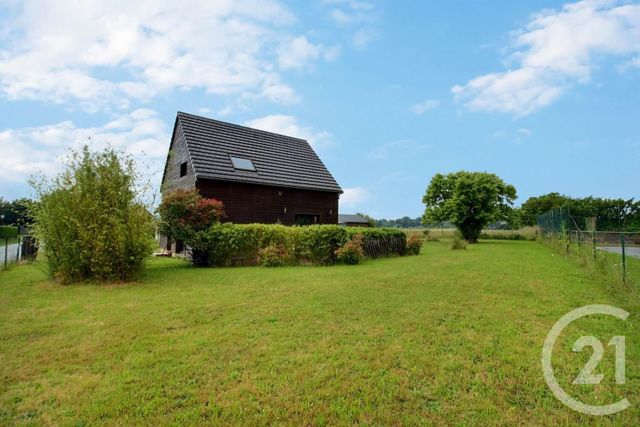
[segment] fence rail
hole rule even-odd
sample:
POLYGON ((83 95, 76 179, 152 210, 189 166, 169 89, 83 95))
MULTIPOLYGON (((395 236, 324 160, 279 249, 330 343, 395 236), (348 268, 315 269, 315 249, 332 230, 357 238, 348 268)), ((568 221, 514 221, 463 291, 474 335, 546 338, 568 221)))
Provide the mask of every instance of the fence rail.
POLYGON ((4 269, 8 268, 9 264, 18 263, 26 259, 34 259, 36 255, 38 246, 34 237, 29 235, 18 235, 16 239, 4 239, 0 244, 0 268, 4 269))

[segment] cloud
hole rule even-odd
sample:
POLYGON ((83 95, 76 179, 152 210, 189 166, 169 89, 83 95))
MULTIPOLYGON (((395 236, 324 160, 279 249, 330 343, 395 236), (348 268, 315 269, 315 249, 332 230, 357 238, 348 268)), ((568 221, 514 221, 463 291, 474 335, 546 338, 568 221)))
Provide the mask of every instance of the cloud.
POLYGON ((319 58, 329 59, 336 56, 335 49, 312 43, 304 36, 297 37, 289 31, 296 17, 276 0, 195 1, 176 2, 172 0, 108 1, 83 1, 81 7, 73 2, 56 2, 41 0, 30 0, 22 2, 12 2, 0 8, 0 76, 0 93, 9 100, 29 99, 57 103, 71 103, 91 112, 110 107, 127 108, 132 100, 147 100, 162 92, 178 89, 182 90, 201 89, 212 95, 248 94, 286 104, 298 101, 299 97, 286 82, 276 66, 279 62, 283 69, 300 68, 319 58), (277 45, 294 47, 289 58, 277 52, 277 45))
POLYGON ((417 115, 421 115, 428 111, 432 110, 436 108, 440 105, 440 101, 432 99, 429 99, 414 105, 410 109, 410 111, 417 115))
POLYGON ((372 41, 377 37, 377 33, 372 29, 367 27, 359 30, 353 35, 352 41, 354 46, 358 49, 363 49, 372 41))
POLYGON ((410 153, 414 154, 428 149, 431 146, 427 144, 420 144, 411 139, 404 139, 390 142, 377 147, 370 151, 367 155, 368 158, 376 160, 385 160, 393 155, 410 153))
POLYGON ((339 47, 326 47, 320 44, 314 44, 309 41, 306 36, 300 36, 291 39, 281 45, 278 52, 278 62, 281 69, 300 69, 317 60, 322 57, 327 61, 331 61, 337 58, 339 51, 339 47))
POLYGON ((528 138, 533 134, 532 130, 527 128, 520 128, 515 130, 509 129, 501 129, 495 132, 492 136, 494 139, 501 140, 507 140, 512 141, 517 144, 521 144, 528 138))
POLYGON ((344 207, 354 208, 370 199, 370 191, 363 187, 352 187, 350 188, 344 188, 343 193, 340 197, 340 205, 344 207))
POLYGON ((170 135, 163 121, 158 118, 155 110, 139 109, 128 114, 122 115, 100 126, 83 128, 76 126, 71 120, 49 125, 0 131, 0 156, 3 160, 0 164, 0 180, 16 183, 23 182, 30 176, 36 174, 54 175, 59 170, 62 158, 66 155, 69 148, 76 149, 85 144, 96 150, 102 149, 109 145, 134 156, 146 178, 159 182, 162 169, 168 150, 170 135))
POLYGON ((352 37, 352 45, 357 49, 363 49, 378 36, 372 25, 376 20, 376 16, 374 4, 366 1, 348 0, 324 0, 321 2, 330 7, 329 16, 333 22, 339 26, 354 30, 352 37))
POLYGON ((487 74, 475 78, 463 85, 457 85, 452 88, 453 96, 471 110, 507 113, 522 116, 533 113, 557 100, 575 84, 586 84, 590 82, 592 73, 603 57, 623 58, 628 61, 640 52, 640 5, 614 0, 585 0, 576 3, 566 4, 559 10, 545 10, 533 15, 525 26, 512 34, 510 47, 512 51, 509 60, 516 66, 506 71, 487 74))
POLYGON ((247 126, 254 128, 276 133, 298 138, 303 139, 310 143, 316 149, 322 149, 332 144, 331 133, 324 131, 315 131, 312 127, 300 125, 294 116, 286 115, 269 115, 267 116, 250 120, 244 123, 247 126))

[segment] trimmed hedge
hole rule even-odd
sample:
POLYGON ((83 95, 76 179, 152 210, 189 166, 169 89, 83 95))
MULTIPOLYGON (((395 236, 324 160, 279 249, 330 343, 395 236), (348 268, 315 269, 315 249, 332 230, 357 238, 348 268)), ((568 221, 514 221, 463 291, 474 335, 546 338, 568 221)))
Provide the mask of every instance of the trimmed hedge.
POLYGON ((0 239, 12 239, 18 237, 18 229, 17 227, 9 226, 0 226, 0 239))
POLYGON ((224 223, 213 225, 206 230, 197 234, 187 245, 191 250, 191 261, 197 266, 220 266, 265 264, 265 256, 271 258, 276 247, 278 260, 288 260, 287 264, 294 265, 305 261, 318 265, 330 265, 337 262, 337 251, 356 235, 363 235, 363 249, 367 257, 375 257, 395 254, 404 255, 406 250, 406 236, 402 231, 387 229, 348 228, 336 225, 315 225, 302 227, 264 224, 240 224, 224 223))

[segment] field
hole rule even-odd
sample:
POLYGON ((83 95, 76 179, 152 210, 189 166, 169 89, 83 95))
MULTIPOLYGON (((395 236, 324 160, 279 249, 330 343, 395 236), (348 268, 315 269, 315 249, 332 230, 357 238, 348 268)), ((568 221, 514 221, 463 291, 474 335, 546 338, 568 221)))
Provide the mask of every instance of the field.
POLYGON ((577 424, 634 425, 640 416, 640 305, 627 294, 617 294, 605 284, 591 278, 587 271, 537 242, 483 241, 462 251, 451 251, 446 241, 426 243, 420 256, 373 260, 359 266, 263 268, 195 269, 176 259, 152 259, 140 282, 120 285, 58 285, 47 280, 42 263, 14 267, 0 276, 0 424, 28 423, 43 424, 263 424, 274 422, 297 425, 362 424, 573 425, 577 424), (559 340, 553 355, 559 382, 575 396, 589 403, 611 403, 626 395, 633 406, 617 415, 595 418, 572 411, 556 400, 545 384, 540 367, 541 348, 548 331, 559 318, 574 308, 593 303, 616 305, 633 313, 626 322, 600 316, 576 321, 559 340), (582 335, 595 335, 606 344, 612 335, 626 335, 626 385, 616 385, 612 378, 613 358, 609 347, 597 372, 607 375, 598 387, 570 385, 591 352, 571 353, 571 344, 582 335))

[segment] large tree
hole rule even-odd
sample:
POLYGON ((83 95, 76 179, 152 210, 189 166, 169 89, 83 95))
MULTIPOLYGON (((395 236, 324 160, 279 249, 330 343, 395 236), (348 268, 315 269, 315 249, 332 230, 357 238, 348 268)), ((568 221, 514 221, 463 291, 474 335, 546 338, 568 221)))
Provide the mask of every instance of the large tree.
POLYGON ((507 184, 497 176, 489 173, 461 171, 445 175, 437 173, 432 179, 423 198, 423 202, 426 206, 425 212, 423 216, 423 223, 427 224, 442 221, 450 221, 458 228, 464 239, 471 243, 476 243, 482 230, 487 224, 503 219, 508 219, 513 202, 516 198, 516 190, 514 186, 507 184))
POLYGON ((521 211, 522 224, 531 226, 536 225, 538 216, 550 210, 562 207, 567 205, 571 202, 571 198, 555 192, 535 197, 531 197, 522 204, 521 211))

